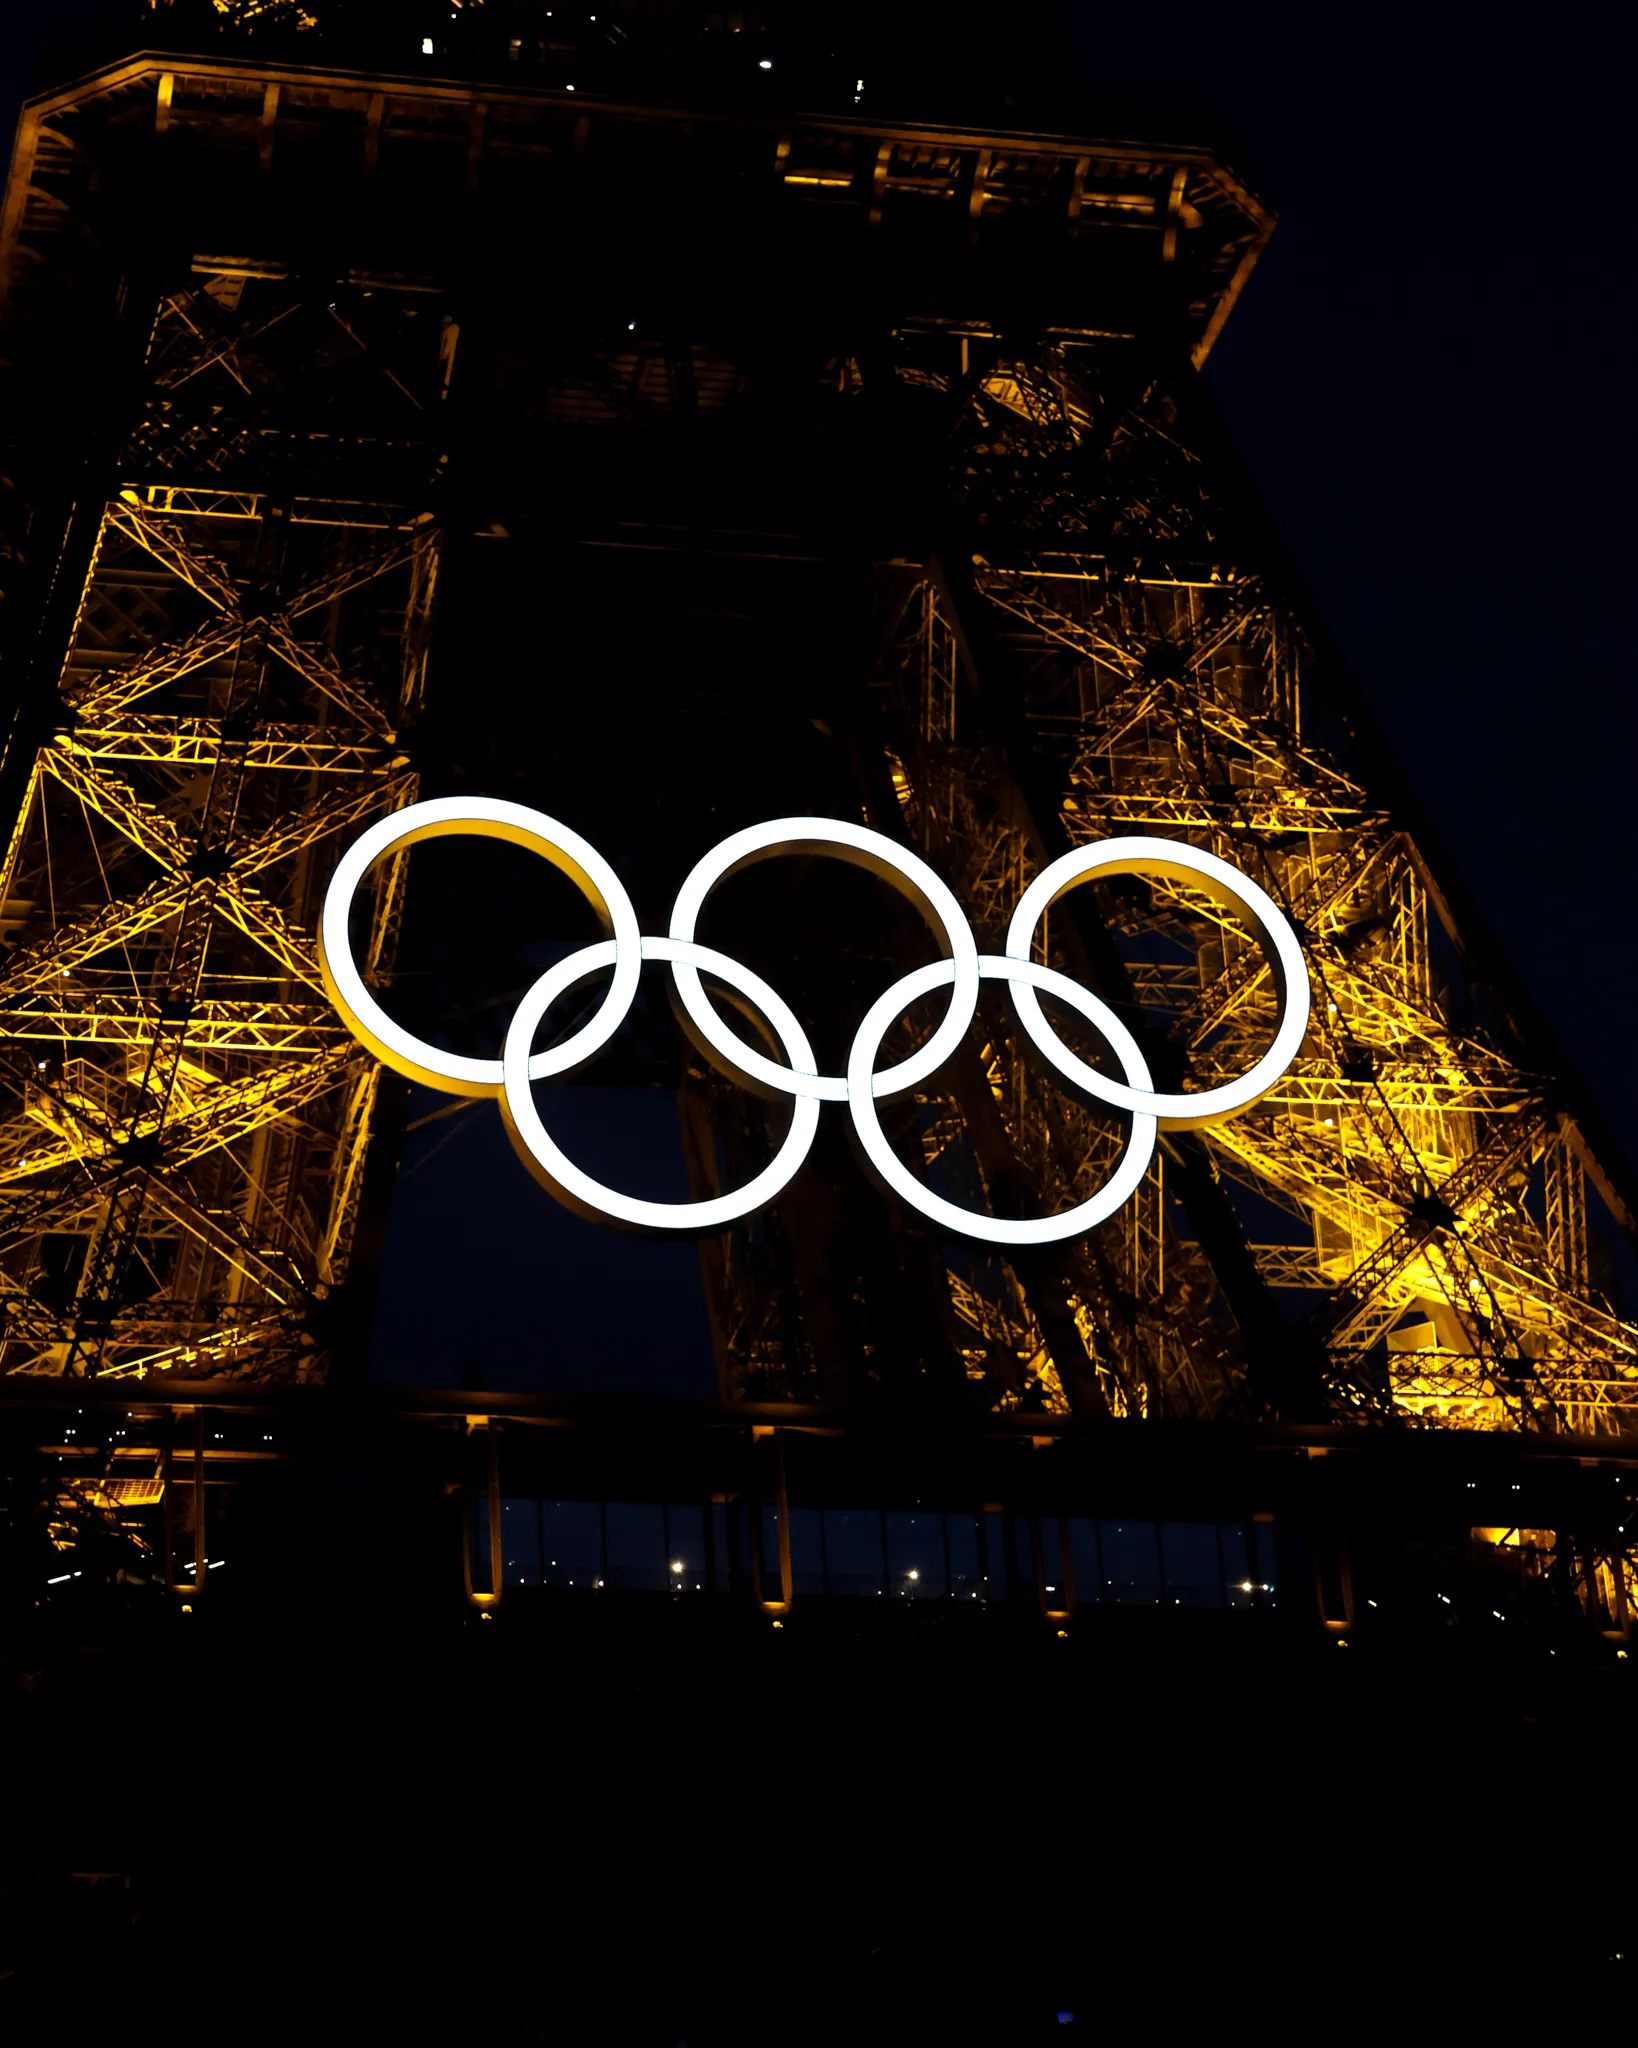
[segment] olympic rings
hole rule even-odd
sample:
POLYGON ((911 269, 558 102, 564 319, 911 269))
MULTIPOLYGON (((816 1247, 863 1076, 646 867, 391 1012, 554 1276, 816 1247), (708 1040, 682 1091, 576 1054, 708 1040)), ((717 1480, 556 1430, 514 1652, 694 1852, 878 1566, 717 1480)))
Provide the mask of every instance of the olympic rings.
POLYGON ((1250 1108, 1292 1063, 1306 1031, 1311 996, 1296 935, 1269 895, 1227 863, 1186 844, 1133 836, 1079 849, 1051 863, 1023 894, 1009 927, 1004 956, 981 955, 955 896, 926 863, 882 835, 832 818, 787 818, 731 835, 696 864, 676 896, 667 937, 642 936, 630 900, 608 863, 578 833, 528 806, 480 799, 442 799, 413 805, 370 827, 342 858, 325 898, 319 932, 320 971, 337 1010, 359 1041, 393 1068, 444 1093, 499 1097, 507 1132, 531 1174, 577 1213, 631 1228, 671 1234, 720 1230, 774 1199, 789 1185, 811 1148, 823 1102, 847 1102, 865 1158, 886 1186, 943 1231, 999 1246, 1044 1244, 1086 1233, 1129 1199, 1150 1166, 1159 1129, 1197 1127, 1250 1108), (353 958, 347 929, 350 906, 367 872, 385 856, 429 838, 462 833, 505 839, 539 854, 573 879, 611 935, 556 963, 526 991, 510 1024, 500 1061, 445 1053, 396 1026, 370 995, 353 958), (1039 922, 1053 900, 1096 875, 1147 876, 1179 882, 1255 923, 1280 1001, 1280 1020, 1272 1048, 1239 1080, 1191 1095, 1157 1093, 1136 1040, 1105 1004, 1077 983, 1029 958, 1039 922), (569 1160, 544 1128, 530 1083, 568 1070, 604 1045, 628 1015, 644 961, 669 963, 688 1033, 719 1069, 761 1094, 792 1097, 790 1126, 771 1163, 739 1190, 702 1201, 665 1204, 626 1196, 595 1181, 569 1160), (965 1210, 928 1190, 898 1159, 882 1131, 875 1103, 926 1081, 957 1047, 973 1020, 984 979, 1007 982, 1024 1032, 1041 1056, 1072 1089, 1130 1115, 1131 1131, 1113 1176, 1094 1196, 1057 1216, 1007 1222, 965 1210), (827 855, 862 867, 898 890, 931 925, 943 958, 904 977, 874 1002, 855 1034, 844 1076, 821 1075, 806 1035, 783 997, 743 965, 697 942, 694 935, 707 896, 720 881, 754 862, 790 853, 827 855), (593 1017, 559 1045, 534 1054, 532 1039, 554 1002, 583 979, 611 967, 611 986, 593 1017), (916 1053, 878 1073, 874 1062, 888 1028, 916 1000, 943 987, 952 991, 945 1017, 916 1053), (1114 1053, 1125 1081, 1113 1081, 1079 1059, 1049 1025, 1038 1001, 1044 991, 1091 1023, 1114 1053), (749 1045, 725 1024, 701 983, 701 970, 727 986, 785 1055, 784 1064, 749 1045))
MULTIPOLYGON (((775 1199, 803 1164, 818 1126, 820 1103, 810 1095, 796 1098, 789 1131, 770 1165, 737 1193, 682 1205, 641 1200, 607 1189, 571 1163, 547 1133, 532 1098, 530 1045, 542 1018, 562 993, 600 968, 616 963, 619 941, 607 941, 582 949, 548 970, 522 998, 508 1031, 502 1060, 506 1079, 501 1111, 515 1148, 535 1178, 564 1204, 592 1220, 603 1218, 637 1230, 706 1232, 719 1229, 775 1199)), ((686 963, 691 974, 703 967, 736 988, 765 1014, 792 1060, 811 1071, 815 1063, 809 1043, 793 1013, 772 988, 744 966, 708 948, 670 938, 645 937, 639 940, 642 959, 686 963)))
POLYGON ((567 1040, 530 1061, 531 1078, 540 1079, 572 1067, 595 1053, 621 1026, 634 998, 640 973, 642 941, 634 908, 613 870, 592 845, 564 825, 528 807, 498 800, 445 798, 406 807, 369 827, 344 855, 327 891, 318 934, 319 965, 329 996, 355 1036, 389 1066, 430 1088, 459 1095, 496 1096, 503 1091, 503 1063, 448 1054, 405 1032, 388 1017, 367 990, 352 955, 347 923, 353 897, 367 872, 389 853, 436 837, 464 835, 495 838, 522 846, 550 861, 574 882, 612 933, 616 949, 614 978, 599 1012, 567 1040))
MULTIPOLYGON (((942 953, 954 963, 952 1003, 944 1020, 915 1055, 871 1078, 872 1093, 881 1096, 911 1088, 941 1066, 965 1035, 977 1010, 979 975, 975 940, 956 897, 925 862, 878 833, 834 819, 794 818, 750 828, 729 837, 696 864, 675 899, 670 925, 673 939, 691 940, 705 896, 719 882, 743 868, 778 854, 828 854, 869 871, 904 895, 939 932, 942 953)), ((680 999, 708 1054, 735 1079, 756 1082, 777 1092, 841 1102, 849 1097, 846 1078, 796 1074, 750 1049, 725 1027, 705 997, 695 966, 681 962, 673 972, 680 999)))
POLYGON ((1117 1108, 1156 1115, 1161 1129, 1193 1129, 1238 1113, 1254 1104, 1291 1065, 1306 1033, 1310 999, 1307 972, 1298 941, 1279 909, 1262 889, 1222 859, 1183 843, 1132 837, 1107 841, 1066 854, 1050 864, 1026 890, 1015 911, 1006 940, 1007 957, 1027 962, 1039 920, 1052 901, 1095 875, 1128 874, 1181 881, 1228 909, 1249 912, 1259 927, 1260 940, 1281 1000, 1281 1021, 1270 1049, 1241 1080, 1194 1095, 1164 1095, 1112 1082, 1077 1060, 1045 1022, 1034 987, 1022 983, 1014 989, 1015 1008, 1031 1042, 1078 1089, 1117 1108))
MULTIPOLYGON (((1141 1111, 1133 1114, 1131 1136, 1115 1174, 1095 1196, 1067 1211, 1034 1221, 1005 1221, 963 1210, 931 1192, 902 1165, 883 1135, 868 1082, 884 1031, 914 1000, 953 979, 952 964, 941 961, 911 973, 880 998, 861 1022, 850 1050, 848 1099, 858 1137, 872 1166, 893 1192, 946 1231, 1005 1245, 1037 1245, 1083 1234, 1120 1208, 1138 1187, 1154 1154, 1157 1118, 1141 1111)), ((985 955, 978 962, 981 977, 1046 990, 1089 1019, 1117 1055, 1132 1089, 1147 1093, 1150 1076, 1138 1046, 1116 1016, 1097 998, 1067 977, 1031 961, 985 955)), ((1059 1051, 1073 1060, 1058 1040, 1059 1051)))

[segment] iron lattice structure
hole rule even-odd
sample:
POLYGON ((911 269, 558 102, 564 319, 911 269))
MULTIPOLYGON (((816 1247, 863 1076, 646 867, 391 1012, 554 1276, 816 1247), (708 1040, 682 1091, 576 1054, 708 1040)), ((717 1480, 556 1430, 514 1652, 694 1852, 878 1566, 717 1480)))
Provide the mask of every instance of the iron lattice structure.
MULTIPOLYGON (((429 434, 450 364, 450 329, 435 294, 349 277, 321 308, 274 265, 204 259, 144 313, 138 415, 117 442, 107 492, 74 512, 86 563, 61 659, 55 727, 33 750, 2 876, 8 951, 0 991, 11 1107, 0 1141, 7 1371, 133 1374, 155 1369, 306 1376, 322 1351, 321 1305, 347 1273, 379 1072, 339 1027, 323 994, 312 938, 315 906, 341 836, 413 796, 417 780, 396 740, 420 704, 439 555, 429 434), (340 385, 346 436, 329 446, 340 385)), ((401 864, 380 877, 371 970, 390 964, 401 896, 401 864)))
MULTIPOLYGON (((1317 1000, 1297 1066, 1254 1113, 1166 1144, 1138 1200, 1085 1243, 1009 1260, 942 1252, 916 1306, 980 1405, 1103 1415, 1347 1418, 1585 1433, 1628 1429, 1638 1397, 1638 1335, 1592 1284, 1588 1187, 1627 1225, 1619 1191, 1549 1072, 1496 1004, 1472 999, 1464 931, 1403 807, 1384 796, 1197 388, 1197 374, 1272 225, 1256 197, 1209 152, 814 116, 757 118, 580 98, 526 80, 410 82, 236 60, 136 57, 31 105, 19 139, 0 245, 17 373, 37 376, 78 292, 121 309, 99 348, 119 362, 72 506, 35 492, 11 660, 35 671, 13 738, 0 1006, 10 1097, 0 1148, 7 1372, 321 1373, 330 1339, 323 1303, 347 1271, 379 1081, 323 1003, 311 947, 317 900, 344 834, 416 793, 415 751, 438 575, 446 392, 461 399, 448 297, 468 231, 492 254, 539 214, 626 220, 638 191, 689 190, 699 218, 733 207, 722 245, 774 223, 801 265, 866 251, 876 294, 770 342, 727 313, 583 321, 572 346, 510 339, 501 287, 476 392, 571 475, 622 462, 621 545, 681 546, 642 476, 643 449, 724 446, 775 389, 782 427, 862 453, 867 438, 922 462, 916 507, 860 551, 872 658, 846 713, 853 803, 947 874, 990 949, 1038 865, 1079 841, 1133 831, 1183 837, 1240 865, 1281 901, 1303 938, 1317 1000), (110 209, 118 182, 163 194, 168 240, 110 209), (344 223, 318 254, 300 199, 322 189, 344 223), (1062 303, 1047 318, 1017 282, 1047 265, 1062 303)), ((1272 1031, 1272 989, 1250 935, 1187 891, 1153 883, 1080 892, 1047 926, 1047 953, 1129 1016, 1156 1070, 1205 1084, 1243 1071, 1272 1031)), ((944 1096, 905 1104, 898 1139, 970 1199, 1074 1201, 1104 1178, 1120 1133, 1043 1088, 997 1012, 944 1096)), ((830 1274, 779 1220, 704 1248, 724 1390, 806 1402, 836 1392, 814 1336, 830 1274)), ((759 1112, 698 1072, 682 1088, 691 1170, 703 1188, 764 1142, 759 1112)), ((368 971, 390 980, 403 869, 381 878, 368 971)))
MULTIPOLYGON (((1209 459, 1213 436, 1188 388, 1070 345, 961 366, 935 342, 914 367, 948 402, 953 487, 972 523, 906 599, 890 665, 897 732, 892 781, 914 839, 960 882, 981 933, 998 950, 1013 903, 1043 858, 1085 841, 1141 832, 1189 839, 1258 876, 1301 932, 1315 996, 1315 1022, 1298 1062, 1257 1110, 1162 1149, 1145 1191, 1066 1272, 1077 1331, 1117 1412, 1230 1414, 1258 1369, 1248 1353, 1276 1307, 1286 1328, 1284 1403, 1481 1428, 1628 1429, 1638 1386, 1638 1335, 1588 1281, 1587 1170, 1604 1179, 1556 1086, 1479 1023, 1459 1023, 1463 937, 1415 838, 1314 731, 1324 672, 1297 619, 1279 602, 1209 459), (1238 1203, 1249 1261, 1218 1257, 1214 1189, 1238 1203)), ((1273 1034, 1275 998, 1263 956, 1243 927, 1185 888, 1159 883, 1105 890, 1095 932, 1060 919, 1046 957, 1095 981, 1142 1018, 1152 1045, 1206 1086, 1244 1071, 1273 1034)), ((1110 1168, 1108 1129, 1036 1083, 1015 1042, 995 1042, 989 1077, 1013 1150, 1063 1204, 1088 1195, 1110 1168)), ((1014 1290, 985 1290, 951 1274, 960 1318, 1042 1374, 1052 1348, 1014 1290)))
MULTIPOLYGON (((1014 905, 1040 865, 1075 844, 1133 833, 1187 838, 1261 879, 1301 932, 1315 996, 1315 1024, 1295 1066, 1255 1111, 1164 1145, 1138 1198, 1059 1260, 952 1256, 946 1270, 953 1341, 993 1403, 1089 1413, 1227 1417, 1264 1404, 1290 1414, 1397 1418, 1451 1426, 1601 1433, 1630 1429, 1638 1390, 1638 1334, 1589 1280, 1588 1180, 1626 1212, 1550 1075, 1530 1068, 1497 1025, 1461 1021, 1462 933, 1414 836, 1306 725, 1323 670, 1297 619, 1278 602, 1189 427, 1199 400, 1085 345, 1015 352, 907 334, 895 374, 943 404, 960 536, 893 589, 877 685, 886 695, 891 810, 879 791, 870 821, 906 835, 958 888, 984 948, 1000 952, 1014 905)), ((1102 991, 1146 1038, 1153 1066, 1210 1086, 1246 1071, 1273 1034, 1276 996, 1253 935, 1203 897, 1167 883, 1098 887, 1098 911, 1066 906, 1043 957, 1102 991)), ((980 1059, 985 1094, 917 1099, 900 1130, 928 1167, 1005 1205, 1018 1185, 1050 1191, 1053 1207, 1086 1199, 1112 1171, 1119 1134, 1041 1079, 998 1008, 980 1059)), ((742 1376, 767 1354, 768 1282, 749 1238, 717 1277, 742 1376)), ((796 1391, 803 1363, 787 1338, 782 1388, 796 1391)))

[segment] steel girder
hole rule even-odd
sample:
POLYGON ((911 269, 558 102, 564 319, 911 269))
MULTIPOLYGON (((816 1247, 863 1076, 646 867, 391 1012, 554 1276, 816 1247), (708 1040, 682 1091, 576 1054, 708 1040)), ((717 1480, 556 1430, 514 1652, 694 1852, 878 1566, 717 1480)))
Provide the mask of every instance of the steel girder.
MULTIPOLYGON (((1603 1431, 1638 1421, 1638 1339, 1589 1280, 1585 1141, 1502 1028, 1453 1023, 1452 955, 1414 838, 1304 726, 1324 681, 1298 621, 1275 599, 1207 460, 1188 442, 1188 390, 1071 343, 985 365, 921 337, 915 388, 947 395, 952 475, 980 618, 952 615, 949 576, 935 572, 910 592, 885 662, 895 692, 894 789, 916 841, 942 862, 992 945, 1053 832, 1062 844, 1147 831, 1186 838, 1237 863, 1280 901, 1301 934, 1316 1000, 1303 1055, 1259 1107, 1205 1134, 1224 1183, 1248 1215, 1290 1221, 1290 1241, 1247 1247, 1287 1319, 1322 1350, 1330 1413, 1394 1413, 1423 1422, 1603 1431), (1027 703, 1024 739, 999 745, 973 665, 981 636, 1027 703), (1032 815, 1017 778, 1019 745, 1034 759, 1025 780, 1058 790, 1055 818, 1032 815)), ((1078 1264, 1078 1309, 1107 1363, 1115 1407, 1219 1413, 1245 1400, 1249 1359, 1196 1230, 1167 1187, 1162 1157, 1143 1200, 1103 1228, 1103 1258, 1078 1264)), ((1263 954, 1230 916, 1184 888, 1099 886, 1099 915, 1120 956, 1113 999, 1154 1046, 1205 1086, 1245 1070, 1272 1033, 1275 1003, 1263 954)), ((987 1049, 993 1086, 1014 1141, 1061 1204, 1090 1189, 1108 1159, 1078 1106, 1042 1097, 1016 1042, 1003 1031, 987 1049)), ((968 1366, 999 1344, 1059 1402, 1050 1353, 1011 1287, 951 1273, 956 1317, 979 1336, 968 1366)), ((1045 958, 1084 975, 1089 965, 1067 917, 1048 925, 1045 958)), ((939 1154, 960 1143, 946 1119, 931 1142, 939 1154)))
MULTIPOLYGON (((419 293, 422 392, 406 387, 400 347, 381 377, 403 416, 389 462, 402 485, 405 439, 422 441, 420 496, 391 502, 369 433, 328 454, 279 388, 314 373, 313 322, 299 287, 269 264, 255 281, 200 261, 185 285, 157 296, 138 416, 123 422, 115 486, 102 508, 60 662, 60 708, 41 737, 0 880, 9 950, 0 973, 0 1024, 9 1043, 9 1120, 0 1124, 0 1295, 6 1372, 311 1374, 324 1368, 316 1305, 345 1278, 380 1076, 325 1003, 312 940, 316 899, 340 835, 413 798, 418 782, 397 742, 420 702, 441 541, 426 498, 435 460, 421 421, 448 377, 447 322, 419 293), (304 350, 268 362, 265 349, 308 329, 304 350), (247 446, 273 486, 244 473, 247 446)), ((390 971, 403 867, 390 862, 378 876, 369 972, 390 971)), ((328 313, 368 362, 374 291, 328 313)))

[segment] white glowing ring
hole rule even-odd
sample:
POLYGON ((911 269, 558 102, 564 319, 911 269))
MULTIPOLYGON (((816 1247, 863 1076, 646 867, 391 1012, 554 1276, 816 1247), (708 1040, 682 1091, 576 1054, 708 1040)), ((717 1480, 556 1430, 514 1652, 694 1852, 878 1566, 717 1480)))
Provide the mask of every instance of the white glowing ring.
MULTIPOLYGON (((1094 1196, 1066 1212, 1035 1220, 1000 1220, 966 1210, 929 1191, 900 1161, 882 1133, 869 1083, 874 1059, 887 1028, 912 1002, 954 978, 952 963, 945 961, 917 970, 890 989, 869 1011, 859 1027, 849 1054, 848 1100, 858 1138, 874 1170, 900 1198, 947 1232, 998 1245, 1040 1245, 1082 1235, 1109 1217, 1132 1196, 1146 1172, 1155 1150, 1157 1121, 1151 1113, 1134 1111, 1129 1139, 1114 1176, 1094 1196)), ((1065 976, 1025 959, 984 955, 976 962, 982 979, 1003 979, 1018 988, 1043 989, 1088 1019, 1102 1035, 1121 1064, 1132 1092, 1146 1101, 1150 1077, 1139 1048, 1120 1020, 1095 996, 1065 976)))
MULTIPOLYGON (((884 1097, 913 1087, 931 1075, 960 1043, 977 1011, 979 976, 976 942, 957 898, 926 862, 879 833, 835 819, 799 817, 774 821, 733 834, 701 859, 683 883, 671 912, 670 937, 692 942, 704 900, 713 887, 733 873, 762 860, 785 854, 826 854, 861 867, 890 884, 928 919, 953 970, 947 978, 953 990, 950 1008, 938 1028, 914 1054, 872 1078, 872 1093, 884 1097)), ((750 1047, 725 1025, 708 1000, 693 964, 679 959, 673 970, 678 996, 703 1048, 734 1078, 746 1084, 807 1099, 841 1102, 850 1098, 848 1078, 791 1071, 750 1047)))
POLYGON ((1080 1062, 1047 1023, 1033 985, 1020 981, 1012 990, 1019 1021, 1036 1049, 1078 1090, 1121 1110, 1154 1115, 1162 1129, 1193 1129, 1249 1109, 1272 1087, 1297 1055, 1307 1028, 1310 998, 1308 977, 1300 946, 1286 918, 1265 891, 1225 861, 1184 843, 1132 836, 1098 843, 1059 857, 1038 876, 1021 898, 1008 929, 1005 953, 1016 962, 1029 959, 1037 925, 1050 904, 1068 890, 1098 875, 1129 874, 1181 881, 1236 913, 1248 913, 1260 927, 1259 938, 1281 1001, 1281 1017, 1272 1046, 1239 1080, 1192 1094, 1153 1094, 1147 1084, 1122 1086, 1080 1062))
MULTIPOLYGON (((789 1131, 771 1163, 742 1188, 709 1200, 681 1203, 656 1202, 624 1195, 597 1182, 570 1161, 547 1132, 534 1103, 529 1081, 535 1067, 529 1049, 542 1017, 564 992, 602 967, 624 965, 619 941, 604 941, 577 952, 549 969, 525 994, 508 1029, 503 1052, 502 1114, 514 1145, 531 1174, 561 1202, 584 1216, 646 1231, 700 1233, 719 1230, 775 1199, 799 1170, 811 1146, 821 1112, 817 1099, 794 1099, 789 1131)), ((765 1018, 781 1042, 793 1068, 811 1073, 815 1064, 810 1045, 792 1010, 768 984, 740 963, 705 947, 671 938, 643 937, 637 942, 642 958, 707 970, 744 996, 765 1018)))
POLYGON ((351 952, 348 922, 352 899, 368 871, 390 852, 434 837, 468 835, 505 840, 542 856, 572 880, 613 936, 615 973, 601 1008, 582 1028, 529 1062, 535 1080, 574 1066, 598 1050, 622 1024, 636 992, 641 965, 641 937, 635 911, 613 868, 584 838, 542 812, 512 802, 462 797, 431 800, 406 807, 371 826, 345 853, 328 888, 318 929, 319 967, 331 999, 355 1035, 387 1065, 430 1088, 460 1095, 499 1096, 504 1085, 503 1062, 455 1055, 422 1041, 395 1024, 367 990, 351 952))

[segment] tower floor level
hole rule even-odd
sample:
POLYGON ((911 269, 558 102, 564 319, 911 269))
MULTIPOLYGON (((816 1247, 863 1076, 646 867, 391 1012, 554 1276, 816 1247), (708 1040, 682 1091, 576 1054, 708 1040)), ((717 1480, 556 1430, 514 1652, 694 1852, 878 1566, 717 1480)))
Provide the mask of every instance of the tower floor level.
MULTIPOLYGON (((1507 985, 1364 720, 1204 399, 1197 375, 1273 227, 1257 194, 1208 150, 732 101, 662 102, 529 69, 513 45, 482 78, 332 68, 294 39, 117 58, 26 104, 0 218, 6 394, 4 864, 0 977, 0 1360, 7 1375, 159 1385, 321 1381, 357 1365, 405 1092, 348 1033, 326 996, 314 939, 328 877, 364 827, 420 797, 464 792, 537 804, 607 848, 647 912, 716 837, 768 816, 834 815, 889 835, 945 878, 990 953, 1034 873, 1073 847, 1125 834, 1186 840, 1254 878, 1299 934, 1314 999, 1307 1037, 1283 1080, 1242 1116, 1162 1138, 1134 1200, 1082 1240, 1005 1252, 938 1241, 882 1201, 845 1147, 823 1148, 776 1208, 700 1245, 722 1399, 798 1412, 914 1393, 966 1415, 1380 1425, 1612 1437, 1638 1421, 1638 1335, 1599 1283, 1633 1217, 1595 1125, 1507 985)), ((1273 1038, 1278 996, 1254 932, 1183 879, 1094 883, 1043 920, 1037 955, 1115 1008, 1162 1088, 1210 1089, 1251 1068, 1273 1038)), ((889 1142, 967 1203, 1068 1209, 1108 1178, 1124 1128, 1038 1070, 1000 995, 986 987, 978 1022, 935 1088, 882 1107, 889 1142)), ((754 963, 820 1033, 880 994, 909 925, 864 880, 787 878, 785 934, 754 963)), ((748 1177, 768 1158, 769 1111, 678 1043, 643 1071, 676 1087, 696 1195, 748 1177)), ((430 928, 403 852, 373 870, 356 923, 366 983, 413 1012, 430 928)))

